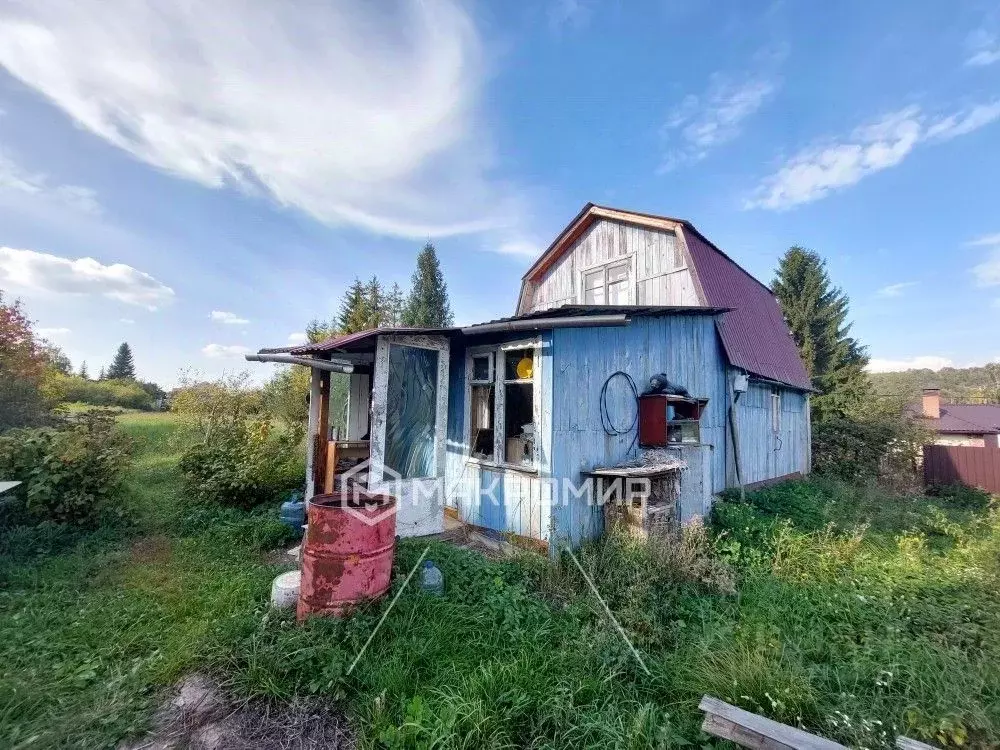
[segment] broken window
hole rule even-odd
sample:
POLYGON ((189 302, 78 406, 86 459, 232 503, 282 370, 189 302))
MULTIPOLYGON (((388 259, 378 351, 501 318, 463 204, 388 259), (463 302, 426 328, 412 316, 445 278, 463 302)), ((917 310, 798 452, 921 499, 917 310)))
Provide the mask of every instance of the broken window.
POLYGON ((469 383, 469 452, 472 457, 486 461, 531 468, 535 467, 536 457, 535 388, 536 359, 534 346, 508 346, 487 352, 470 354, 469 383))

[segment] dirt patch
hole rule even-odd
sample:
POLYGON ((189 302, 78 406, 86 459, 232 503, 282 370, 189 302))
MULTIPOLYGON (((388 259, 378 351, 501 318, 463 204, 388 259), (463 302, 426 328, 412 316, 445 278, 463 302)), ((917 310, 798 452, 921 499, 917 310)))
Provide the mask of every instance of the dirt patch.
POLYGON ((319 698, 297 699, 287 702, 264 699, 236 701, 218 683, 203 675, 193 674, 182 680, 156 715, 153 731, 140 740, 120 745, 118 750, 270 750, 328 748, 332 750, 355 747, 354 738, 342 713, 330 703, 319 698))
POLYGON ((134 542, 130 550, 131 560, 137 563, 148 564, 163 562, 170 558, 172 551, 171 541, 168 537, 161 535, 144 537, 134 542))

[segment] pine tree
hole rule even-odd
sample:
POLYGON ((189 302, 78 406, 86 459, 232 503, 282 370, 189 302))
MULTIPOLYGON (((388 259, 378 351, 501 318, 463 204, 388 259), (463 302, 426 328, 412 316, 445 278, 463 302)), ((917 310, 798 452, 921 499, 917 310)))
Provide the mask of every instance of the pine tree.
POLYGON ((387 297, 388 319, 388 325, 394 326, 398 326, 402 324, 404 301, 404 296, 401 288, 398 283, 394 282, 387 297))
POLYGON ((89 375, 86 361, 84 359, 81 363, 79 370, 79 377, 85 379, 89 379, 89 375))
POLYGON ((814 419, 860 412, 871 397, 871 384, 864 369, 868 362, 867 351, 850 334, 851 325, 848 321, 849 299, 841 289, 832 285, 825 262, 817 253, 796 246, 789 249, 781 259, 772 286, 814 385, 820 393, 811 400, 814 419))
POLYGON ((136 375, 132 352, 127 342, 123 342, 118 349, 112 363, 108 369, 106 375, 107 379, 136 380, 136 375))
POLYGON ((403 325, 415 327, 428 328, 447 327, 452 325, 453 319, 448 298, 447 288, 433 244, 428 241, 417 256, 417 267, 412 280, 412 288, 403 313, 402 320, 403 325))
POLYGON ((103 366, 102 366, 99 372, 98 379, 99 381, 103 381, 107 379, 106 370, 103 366))
POLYGON ((347 334, 370 329, 371 311, 368 298, 368 286, 356 278, 344 294, 337 321, 340 334, 347 334))

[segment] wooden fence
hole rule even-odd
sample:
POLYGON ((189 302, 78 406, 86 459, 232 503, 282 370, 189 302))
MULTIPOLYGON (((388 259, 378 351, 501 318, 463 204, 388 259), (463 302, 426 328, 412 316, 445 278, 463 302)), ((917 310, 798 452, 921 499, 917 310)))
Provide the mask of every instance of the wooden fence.
POLYGON ((923 464, 925 485, 933 485, 964 484, 969 486, 978 487, 993 493, 1000 493, 1000 446, 978 447, 926 445, 923 448, 923 464))

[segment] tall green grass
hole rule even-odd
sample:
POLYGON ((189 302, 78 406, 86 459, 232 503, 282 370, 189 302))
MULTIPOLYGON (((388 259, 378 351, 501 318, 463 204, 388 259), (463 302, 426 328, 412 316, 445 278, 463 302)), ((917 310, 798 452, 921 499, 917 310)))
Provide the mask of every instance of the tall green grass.
MULTIPOLYGON (((1000 520, 978 497, 887 498, 876 490, 810 481, 785 485, 720 505, 710 532, 671 547, 643 547, 615 534, 578 552, 579 559, 641 654, 647 673, 614 629, 572 561, 525 557, 497 562, 436 542, 428 553, 446 574, 446 597, 428 597, 415 586, 404 591, 352 673, 347 671, 388 606, 390 597, 369 604, 350 619, 298 623, 267 608, 269 582, 279 569, 268 561, 284 535, 271 514, 201 508, 184 497, 175 465, 189 437, 169 415, 123 415, 139 450, 126 498, 131 525, 84 535, 54 527, 12 532, 0 540, 0 733, 6 747, 108 746, 143 729, 166 688, 188 670, 210 671, 239 696, 324 695, 347 709, 363 747, 671 747, 704 744, 697 703, 703 692, 854 746, 889 747, 897 732, 942 744, 995 747, 1000 740, 1000 520)), ((426 547, 420 540, 404 540, 396 548, 393 594, 426 547)))

